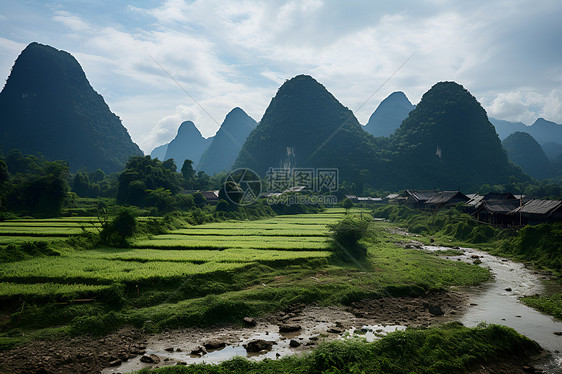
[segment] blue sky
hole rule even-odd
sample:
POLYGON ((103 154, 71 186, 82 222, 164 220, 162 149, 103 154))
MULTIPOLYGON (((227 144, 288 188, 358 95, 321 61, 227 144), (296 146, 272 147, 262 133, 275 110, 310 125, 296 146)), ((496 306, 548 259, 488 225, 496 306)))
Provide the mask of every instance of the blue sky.
POLYGON ((171 141, 181 121, 192 120, 206 137, 213 135, 228 112, 237 105, 259 121, 276 90, 285 80, 299 74, 310 74, 323 84, 365 124, 380 101, 394 91, 402 90, 415 104, 436 81, 453 80, 464 85, 483 105, 490 116, 532 124, 539 115, 562 124, 562 2, 557 0, 461 1, 433 0, 411 1, 341 1, 331 0, 275 1, 244 0, 168 1, 48 1, 5 0, 0 3, 0 74, 6 79, 15 60, 24 47, 34 40, 67 51, 77 58, 94 88, 103 96, 113 112, 120 116, 135 142, 147 153, 155 146, 171 141))

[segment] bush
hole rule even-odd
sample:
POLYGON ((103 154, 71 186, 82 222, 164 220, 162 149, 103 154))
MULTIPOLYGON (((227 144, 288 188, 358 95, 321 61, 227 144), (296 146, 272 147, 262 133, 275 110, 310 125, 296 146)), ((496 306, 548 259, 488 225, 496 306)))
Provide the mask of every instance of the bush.
POLYGON ((345 261, 348 261, 354 259, 363 259, 366 255, 366 249, 358 241, 367 235, 369 223, 367 221, 350 217, 346 217, 341 221, 333 225, 329 225, 329 235, 332 240, 332 248, 337 257, 345 261))
POLYGON ((138 224, 136 218, 130 210, 124 209, 109 223, 106 222, 102 224, 102 230, 100 234, 102 242, 109 245, 114 245, 122 247, 127 247, 129 243, 128 243, 127 239, 132 236, 136 232, 138 224))

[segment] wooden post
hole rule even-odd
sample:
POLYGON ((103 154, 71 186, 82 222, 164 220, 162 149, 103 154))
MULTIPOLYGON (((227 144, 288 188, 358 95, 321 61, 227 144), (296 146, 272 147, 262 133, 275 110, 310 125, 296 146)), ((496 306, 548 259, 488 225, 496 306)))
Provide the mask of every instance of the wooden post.
POLYGON ((520 220, 519 224, 521 227, 522 223, 522 193, 520 196, 520 212, 519 216, 520 220))

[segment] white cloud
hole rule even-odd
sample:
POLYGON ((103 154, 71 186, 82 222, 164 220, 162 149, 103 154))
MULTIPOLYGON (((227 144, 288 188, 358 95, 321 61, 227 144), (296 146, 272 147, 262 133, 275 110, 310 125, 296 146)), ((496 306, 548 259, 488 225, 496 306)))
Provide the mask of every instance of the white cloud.
POLYGON ((54 20, 61 23, 72 30, 78 32, 86 32, 90 31, 90 27, 87 22, 76 16, 66 11, 55 11, 54 13, 55 15, 51 18, 54 20))
POLYGON ((155 146, 170 140, 183 120, 193 120, 205 136, 213 135, 229 110, 238 105, 259 121, 279 85, 296 74, 310 74, 323 84, 364 123, 380 101, 393 91, 402 90, 415 103, 437 81, 454 80, 462 84, 481 100, 491 115, 505 119, 533 122, 538 115, 562 123, 561 95, 559 88, 562 78, 562 53, 555 47, 562 28, 559 22, 562 6, 556 1, 494 1, 476 0, 469 3, 443 0, 380 3, 367 1, 345 2, 318 0, 272 2, 260 0, 212 0, 200 1, 169 0, 151 8, 115 3, 103 14, 69 4, 38 8, 18 2, 17 9, 28 9, 25 17, 11 17, 0 33, 0 50, 11 52, 0 56, 0 68, 9 69, 7 61, 12 60, 31 37, 71 52, 82 65, 93 86, 121 118, 136 142, 148 153, 155 146), (385 85, 380 87, 411 55, 415 55, 385 85), (371 100, 357 110, 371 96, 371 100))
POLYGON ((489 115, 496 118, 514 121, 519 121, 528 124, 532 124, 537 118, 542 117, 558 123, 562 123, 562 91, 554 89, 545 95, 530 91, 525 92, 521 91, 515 91, 498 94, 486 107, 489 115))

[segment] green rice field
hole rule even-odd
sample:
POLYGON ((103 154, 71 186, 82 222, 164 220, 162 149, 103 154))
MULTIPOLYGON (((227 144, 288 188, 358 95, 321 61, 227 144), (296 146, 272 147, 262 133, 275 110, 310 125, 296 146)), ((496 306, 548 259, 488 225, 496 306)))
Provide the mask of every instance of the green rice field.
POLYGON ((327 250, 327 226, 341 219, 343 210, 334 208, 328 213, 279 217, 257 221, 231 221, 184 227, 166 234, 137 238, 128 249, 100 248, 88 250, 69 249, 63 242, 69 237, 89 231, 96 232, 102 224, 94 217, 86 217, 47 219, 23 219, 0 222, 0 245, 33 241, 51 241, 54 250, 60 245, 60 256, 37 257, 26 260, 2 264, 0 271, 0 298, 19 296, 55 296, 93 294, 113 284, 137 285, 179 281, 196 276, 210 276, 235 272, 263 264, 271 266, 285 266, 303 261, 328 258, 331 254, 327 250))

